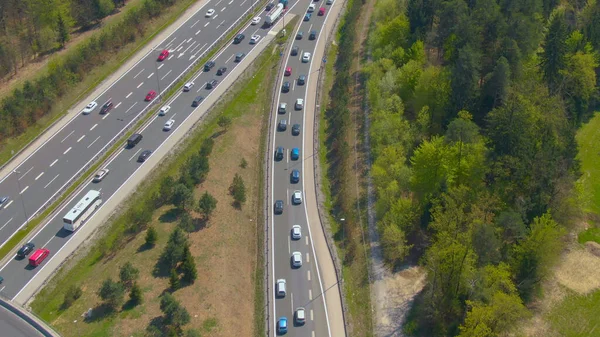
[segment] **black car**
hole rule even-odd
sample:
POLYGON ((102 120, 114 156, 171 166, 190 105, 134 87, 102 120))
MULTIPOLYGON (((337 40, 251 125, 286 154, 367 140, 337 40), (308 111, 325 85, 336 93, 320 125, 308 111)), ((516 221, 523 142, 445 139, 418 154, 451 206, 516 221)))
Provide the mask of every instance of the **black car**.
POLYGON ((202 96, 197 96, 194 100, 192 104, 192 107, 197 107, 204 99, 204 97, 202 96))
POLYGON ((204 69, 204 71, 209 71, 215 66, 215 62, 213 61, 209 61, 205 64, 204 69))
POLYGON ((113 107, 113 105, 112 101, 107 101, 102 107, 100 111, 100 114, 105 114, 110 111, 113 107))
POLYGON ((294 124, 292 127, 292 131, 291 131, 293 136, 298 136, 300 133, 300 124, 294 124))
POLYGON ((290 88, 290 83, 291 82, 287 81, 283 83, 282 88, 282 92, 289 92, 290 88))
POLYGON ((278 200, 275 202, 274 213, 277 214, 282 214, 283 212, 283 210, 284 204, 282 200, 278 200))
POLYGON ((207 89, 211 89, 215 87, 218 83, 219 82, 215 79, 213 79, 208 82, 207 81, 206 88, 207 89))
POLYGON ((278 161, 283 159, 284 155, 284 148, 280 146, 281 147, 277 147, 275 154, 275 159, 278 160, 278 161))
POLYGON ((217 70, 216 75, 220 76, 224 74, 227 70, 227 67, 221 67, 217 70))
POLYGON ((309 38, 309 40, 315 40, 317 35, 317 31, 316 30, 312 30, 310 33, 309 38))
POLYGON ((144 150, 139 156, 137 160, 139 162, 143 162, 151 155, 152 151, 150 150, 144 150))
POLYGON ((7 196, 4 196, 0 197, 0 205, 2 205, 6 203, 9 199, 9 197, 7 196))
POLYGON ((279 121, 278 126, 279 131, 285 131, 287 128, 287 120, 285 119, 283 119, 279 121))
POLYGON ((32 242, 30 242, 25 244, 18 250, 17 255, 17 257, 22 258, 24 258, 34 250, 35 246, 36 245, 32 242))
POLYGON ((296 40, 301 40, 303 37, 303 32, 301 31, 299 31, 296 36, 296 40))
POLYGON ((291 56, 295 56, 298 55, 299 49, 299 47, 297 46, 293 46, 291 50, 291 56))
POLYGON ((235 62, 240 62, 246 54, 244 53, 239 53, 235 55, 235 62))
POLYGON ((238 34, 234 39, 233 43, 235 44, 239 44, 243 39, 244 41, 245 35, 243 34, 238 34))
POLYGON ((266 11, 270 11, 275 5, 275 3, 274 2, 270 2, 269 5, 268 3, 265 9, 266 11))
POLYGON ((298 77, 297 84, 300 85, 304 85, 306 80, 306 76, 305 75, 301 75, 298 77))

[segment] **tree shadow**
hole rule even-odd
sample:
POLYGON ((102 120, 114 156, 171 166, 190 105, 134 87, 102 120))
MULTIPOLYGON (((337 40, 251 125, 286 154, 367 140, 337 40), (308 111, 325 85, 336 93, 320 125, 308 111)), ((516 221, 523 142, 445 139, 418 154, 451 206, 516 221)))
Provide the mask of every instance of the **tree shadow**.
POLYGON ((102 303, 93 308, 91 317, 85 317, 84 320, 85 322, 90 323, 97 322, 102 320, 108 317, 116 315, 117 312, 111 308, 111 307, 104 303, 102 303))
POLYGON ((129 299, 126 303, 122 305, 122 311, 128 311, 134 309, 137 305, 138 307, 139 303, 135 303, 132 299, 129 299))
POLYGON ((162 223, 171 223, 177 220, 177 219, 180 215, 182 212, 182 210, 176 207, 173 207, 164 213, 159 217, 159 221, 162 223))
POLYGON ((216 132, 211 135, 211 138, 215 139, 224 134, 225 132, 226 134, 226 130, 222 129, 222 130, 216 132))
POLYGON ((140 245, 137 250, 137 253, 141 253, 151 249, 155 247, 155 244, 152 244, 144 243, 140 245))
POLYGON ((156 317, 152 318, 147 327, 146 326, 146 331, 148 336, 163 336, 164 328, 164 319, 161 315, 156 317))
POLYGON ((231 204, 231 206, 237 210, 241 210, 242 209, 242 205, 241 203, 237 201, 233 201, 231 204))

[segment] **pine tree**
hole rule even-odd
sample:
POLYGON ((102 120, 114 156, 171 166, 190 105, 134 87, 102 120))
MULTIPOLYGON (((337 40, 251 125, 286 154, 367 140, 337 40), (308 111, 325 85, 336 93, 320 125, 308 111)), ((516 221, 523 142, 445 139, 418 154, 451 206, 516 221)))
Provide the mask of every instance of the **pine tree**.
POLYGON ((186 246, 184 250, 181 267, 182 269, 183 275, 182 279, 186 282, 190 284, 194 283, 197 278, 197 271, 194 259, 189 249, 189 246, 186 246))
POLYGON ((135 305, 139 305, 143 302, 143 298, 142 291, 137 282, 134 282, 129 294, 131 302, 135 305))
POLYGON ((58 41, 60 45, 62 49, 66 43, 70 40, 69 30, 65 21, 62 15, 58 13, 57 23, 58 37, 58 41))
POLYGON ((157 240, 158 233, 157 232, 154 227, 152 227, 152 226, 148 228, 145 239, 145 244, 149 246, 154 246, 157 240))
POLYGON ((204 215, 205 219, 208 219, 216 207, 217 203, 217 201, 212 195, 207 192, 205 192, 199 200, 198 211, 204 215))
POLYGON ((174 291, 178 289, 179 289, 180 285, 179 276, 174 268, 171 269, 169 284, 170 284, 170 288, 174 291))

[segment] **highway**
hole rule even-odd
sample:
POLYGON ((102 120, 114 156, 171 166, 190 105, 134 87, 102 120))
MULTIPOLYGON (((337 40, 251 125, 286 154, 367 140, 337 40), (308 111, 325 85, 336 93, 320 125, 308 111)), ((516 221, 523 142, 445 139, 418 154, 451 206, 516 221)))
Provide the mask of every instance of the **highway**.
MULTIPOLYGON (((201 95, 206 98, 203 102, 214 96, 213 92, 221 86, 226 85, 231 85, 232 80, 227 79, 235 68, 248 65, 243 62, 239 63, 235 61, 235 54, 242 53, 248 55, 259 52, 257 46, 262 48, 265 44, 264 39, 268 33, 272 39, 275 33, 260 25, 255 26, 248 24, 241 31, 247 37, 239 44, 230 43, 214 57, 215 67, 207 72, 201 71, 191 79, 195 84, 188 93, 181 91, 165 104, 172 107, 166 116, 155 115, 142 129, 143 140, 133 148, 123 147, 112 157, 104 167, 111 171, 100 183, 87 182, 53 217, 48 220, 34 236, 32 240, 38 248, 44 247, 50 250, 50 255, 40 266, 33 268, 28 265, 27 259, 20 260, 16 258, 12 259, 0 269, 0 275, 5 278, 0 291, 5 296, 14 300, 19 297, 17 302, 24 303, 31 295, 29 291, 23 292, 41 271, 52 261, 54 256, 60 253, 74 237, 78 235, 92 220, 91 218, 74 233, 64 230, 62 218, 88 191, 92 189, 100 191, 105 204, 141 169, 149 162, 141 163, 137 162, 138 155, 144 150, 157 151, 197 109, 206 109, 208 104, 202 103, 196 109, 190 105, 196 96, 201 95), (171 131, 163 131, 163 126, 168 119, 174 119, 175 123, 171 131), (214 78, 220 81, 214 89, 207 89, 205 84, 214 78), (262 37, 257 44, 249 44, 250 36, 257 34, 262 37), (227 66, 227 72, 220 76, 216 75, 217 69, 223 66, 227 66)), ((84 117, 90 117, 99 116, 97 111, 84 117)), ((117 114, 119 110, 113 109, 110 116, 117 114)), ((94 215, 103 210, 101 206, 94 215)), ((44 280, 35 280, 40 284, 44 280)))
POLYGON ((32 218, 64 192, 69 183, 75 179, 120 137, 127 128, 135 125, 135 121, 161 99, 159 94, 151 103, 144 100, 147 93, 151 90, 158 92, 164 91, 177 81, 178 77, 188 69, 196 59, 201 58, 228 32, 229 28, 238 25, 241 19, 247 15, 259 0, 210 0, 183 24, 132 67, 106 90, 93 100, 99 104, 89 115, 80 114, 73 118, 41 146, 18 165, 16 169, 0 180, 0 196, 8 196, 9 200, 0 207, 0 246, 4 243, 32 218), (98 114, 102 105, 110 99, 113 103, 113 108, 105 115, 98 114), (163 48, 170 51, 168 58, 161 62, 156 61, 163 48), (204 16, 208 8, 215 8, 215 13, 209 18, 204 16))
MULTIPOLYGON (((315 249, 315 238, 323 236, 320 221, 314 221, 314 215, 317 211, 316 207, 307 208, 307 198, 314 198, 314 193, 306 193, 308 184, 314 184, 312 177, 304 173, 312 174, 312 168, 307 169, 307 159, 312 157, 312 111, 315 105, 307 106, 307 97, 314 96, 316 89, 316 77, 322 62, 321 57, 313 58, 320 40, 325 38, 321 33, 329 17, 330 10, 334 5, 329 5, 323 0, 314 2, 315 9, 308 21, 303 21, 293 33, 292 47, 297 47, 297 55, 286 54, 285 68, 291 67, 291 73, 285 72, 279 83, 280 91, 273 116, 272 161, 270 168, 270 231, 272 279, 274 292, 277 291, 277 279, 286 279, 287 294, 283 297, 273 294, 273 318, 271 322, 273 335, 278 335, 278 320, 284 316, 288 320, 288 336, 345 336, 341 314, 335 314, 335 322, 330 320, 330 311, 342 312, 339 299, 332 304, 340 307, 332 309, 324 290, 335 288, 333 292, 337 291, 337 283, 335 279, 329 284, 325 283, 322 275, 324 271, 319 263, 328 260, 328 274, 334 274, 330 253, 325 249, 315 249), (305 308, 306 324, 296 324, 295 315, 298 307, 305 308), (302 267, 292 268, 292 256, 293 252, 300 252, 302 259, 302 267), (300 225, 302 237, 298 240, 291 237, 293 225, 300 225), (292 198, 295 191, 301 191, 303 198, 302 204, 293 204, 292 198), (279 215, 274 210, 276 201, 283 201, 283 212, 279 215), (283 159, 276 158, 277 147, 283 147, 283 159), (298 171, 300 178, 298 182, 293 181, 292 174, 294 170, 298 171), (298 98, 304 100, 304 106, 300 108, 294 107, 298 98), (292 158, 292 151, 296 147, 299 151, 299 159, 292 158), (286 112, 279 112, 280 103, 287 103, 286 112), (289 91, 284 92, 282 86, 284 82, 289 82, 289 91), (295 124, 299 125, 300 133, 294 134, 292 129, 295 124), (325 15, 318 15, 320 6, 325 8, 325 15), (309 60, 301 60, 306 52, 311 54, 309 60), (286 120, 286 129, 280 128, 281 120, 286 120), (305 82, 298 81, 300 76, 305 76, 305 82), (317 33, 314 37, 309 36, 313 30, 317 33), (302 32, 302 38, 297 37, 298 32, 302 32)), ((309 4, 305 4, 299 19, 303 19, 309 4)), ((331 16, 332 22, 336 16, 331 16)))

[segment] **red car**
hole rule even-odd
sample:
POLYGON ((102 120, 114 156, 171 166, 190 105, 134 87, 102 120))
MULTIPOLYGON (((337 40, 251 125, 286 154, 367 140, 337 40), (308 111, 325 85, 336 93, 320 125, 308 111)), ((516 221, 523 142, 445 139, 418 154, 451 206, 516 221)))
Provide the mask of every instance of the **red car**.
POLYGON ((145 101, 151 101, 155 98, 157 94, 156 91, 152 90, 150 90, 146 96, 145 99, 145 101))
MULTIPOLYGON (((319 10, 318 14, 319 16, 323 16, 325 13, 326 9, 323 7, 322 6, 319 10)), ((168 56, 168 53, 167 54, 168 56)))
POLYGON ((288 66, 289 67, 286 67, 284 75, 286 76, 290 76, 292 72, 292 68, 288 66))
POLYGON ((165 49, 166 50, 163 50, 160 54, 158 58, 158 61, 162 61, 166 59, 169 55, 169 51, 165 49))

